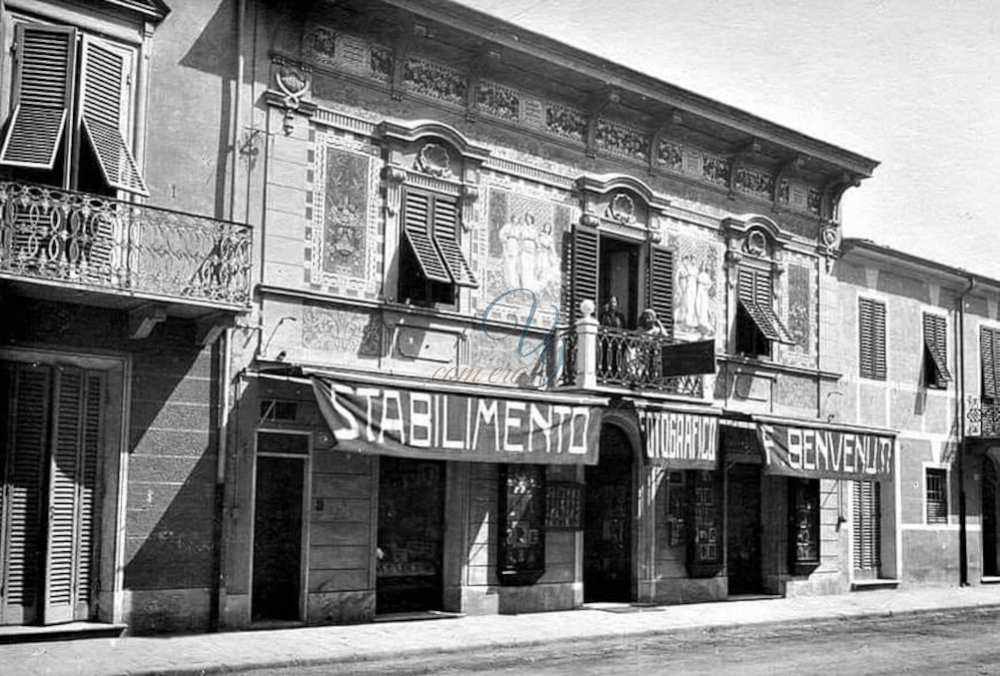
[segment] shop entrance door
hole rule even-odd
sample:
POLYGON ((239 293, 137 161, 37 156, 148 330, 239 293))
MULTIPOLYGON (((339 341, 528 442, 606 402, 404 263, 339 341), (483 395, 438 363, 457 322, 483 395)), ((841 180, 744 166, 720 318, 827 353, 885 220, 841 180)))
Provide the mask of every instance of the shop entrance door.
POLYGON ((728 591, 729 595, 761 593, 762 589, 761 561, 761 470, 759 465, 736 463, 728 470, 727 505, 727 553, 728 591))
POLYGON ((0 519, 0 625, 52 624, 91 619, 96 572, 100 450, 104 442, 102 403, 106 394, 106 372, 68 366, 0 361, 0 469, 3 479, 0 519))
POLYGON ((378 544, 376 571, 376 614, 438 610, 442 604, 442 579, 444 532, 444 486, 445 466, 443 462, 389 457, 380 457, 379 464, 378 544))
POLYGON ((306 458, 257 454, 254 527, 252 606, 253 621, 297 621, 302 619, 301 607, 302 591, 302 533, 306 462, 306 458))
POLYGON ((584 551, 584 601, 589 602, 598 601, 625 602, 632 600, 631 576, 632 572, 632 552, 633 458, 632 447, 624 433, 617 426, 607 425, 602 428, 600 440, 599 465, 586 467, 584 551))
POLYGON ((1000 575, 1000 567, 998 563, 997 530, 998 526, 997 483, 997 476, 996 463, 989 457, 985 457, 984 461, 982 487, 983 541, 983 575, 992 577, 1000 575))

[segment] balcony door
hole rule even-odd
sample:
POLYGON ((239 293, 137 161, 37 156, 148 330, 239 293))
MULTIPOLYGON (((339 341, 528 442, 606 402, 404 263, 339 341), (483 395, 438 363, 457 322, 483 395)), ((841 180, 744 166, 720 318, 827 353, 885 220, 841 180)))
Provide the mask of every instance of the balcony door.
POLYGON ((624 315, 625 328, 635 328, 640 310, 638 306, 639 302, 638 291, 640 244, 606 235, 600 237, 599 274, 599 299, 602 307, 613 296, 617 298, 620 312, 624 315))
POLYGON ((4 427, 0 439, 0 464, 3 470, 2 529, 0 536, 0 565, 3 571, 0 592, 0 625, 52 624, 91 619, 97 578, 100 456, 105 434, 102 405, 106 398, 107 374, 102 371, 67 366, 22 362, 0 362, 0 418, 4 427))

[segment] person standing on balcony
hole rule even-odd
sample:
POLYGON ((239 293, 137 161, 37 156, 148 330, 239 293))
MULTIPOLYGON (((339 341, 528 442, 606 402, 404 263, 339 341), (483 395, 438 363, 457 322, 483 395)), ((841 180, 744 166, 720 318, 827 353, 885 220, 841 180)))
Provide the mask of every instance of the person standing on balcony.
POLYGON ((641 347, 641 354, 637 356, 635 367, 639 367, 647 380, 651 382, 659 379, 662 373, 662 340, 669 335, 653 309, 647 308, 641 313, 639 321, 639 330, 646 338, 641 347))
POLYGON ((612 294, 604 304, 598 320, 602 328, 612 329, 599 331, 598 339, 600 346, 598 354, 598 373, 607 377, 616 378, 622 368, 624 345, 621 333, 625 326, 625 315, 619 310, 618 298, 612 294))

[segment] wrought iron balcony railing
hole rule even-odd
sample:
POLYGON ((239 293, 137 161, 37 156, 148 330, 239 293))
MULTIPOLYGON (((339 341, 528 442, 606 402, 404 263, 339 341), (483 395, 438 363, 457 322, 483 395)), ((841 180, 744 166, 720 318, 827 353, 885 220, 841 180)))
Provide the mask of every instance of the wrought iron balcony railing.
POLYGON ((249 226, 82 193, 20 183, 0 182, 0 275, 34 279, 144 297, 238 307, 246 307, 250 301, 252 232, 249 226))
POLYGON ((637 389, 644 389, 695 397, 703 397, 703 379, 701 375, 663 376, 663 350, 677 342, 669 338, 640 332, 601 326, 597 325, 595 335, 581 334, 579 327, 567 329, 562 336, 565 359, 562 382, 568 386, 580 386, 592 377, 598 386, 622 386, 637 389), (594 350, 593 358, 589 359, 579 353, 581 346, 594 350), (593 375, 586 373, 589 368, 593 368, 593 375), (588 336, 597 340, 586 340, 588 336))

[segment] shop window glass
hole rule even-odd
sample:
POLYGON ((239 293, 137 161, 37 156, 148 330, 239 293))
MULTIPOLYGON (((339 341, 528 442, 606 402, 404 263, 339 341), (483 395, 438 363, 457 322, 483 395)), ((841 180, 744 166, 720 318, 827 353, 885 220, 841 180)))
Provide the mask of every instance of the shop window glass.
POLYGON ((501 522, 499 531, 498 564, 498 575, 502 585, 518 585, 533 584, 545 571, 545 467, 540 465, 507 465, 501 467, 499 493, 501 522))
POLYGON ((820 564, 820 517, 819 479, 789 479, 789 508, 790 526, 789 549, 792 573, 798 575, 807 574, 820 564))

